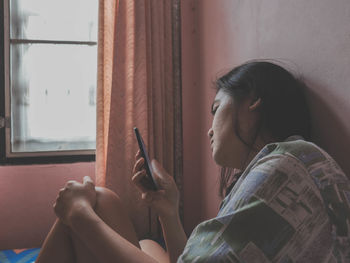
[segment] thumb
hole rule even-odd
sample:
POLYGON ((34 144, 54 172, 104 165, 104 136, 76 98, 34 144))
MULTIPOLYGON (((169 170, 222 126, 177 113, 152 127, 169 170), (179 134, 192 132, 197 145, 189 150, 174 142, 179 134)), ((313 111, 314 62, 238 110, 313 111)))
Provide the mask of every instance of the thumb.
POLYGON ((84 176, 83 181, 84 186, 87 186, 93 188, 95 187, 93 180, 88 176, 84 176))
POLYGON ((161 183, 162 181, 166 181, 168 179, 167 177, 168 173, 167 172, 163 167, 157 160, 153 159, 151 163, 154 174, 156 174, 156 180, 161 183))
POLYGON ((151 163, 153 171, 157 173, 158 175, 162 176, 165 171, 161 164, 156 160, 154 158, 151 163))

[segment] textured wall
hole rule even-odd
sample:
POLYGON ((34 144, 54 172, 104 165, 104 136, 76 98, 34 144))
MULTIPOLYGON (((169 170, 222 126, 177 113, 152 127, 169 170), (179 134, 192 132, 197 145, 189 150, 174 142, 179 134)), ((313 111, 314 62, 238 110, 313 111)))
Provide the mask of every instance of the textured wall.
MULTIPOLYGON (((197 153, 190 152, 185 160, 185 177, 194 182, 200 182, 198 193, 199 199, 192 200, 194 194, 190 187, 185 185, 185 205, 188 212, 185 217, 186 230, 191 229, 196 220, 210 217, 216 214, 219 201, 217 197, 217 183, 218 169, 211 158, 210 149, 206 133, 211 124, 209 109, 213 97, 212 82, 218 74, 249 59, 258 58, 278 59, 285 67, 303 76, 309 86, 308 97, 311 107, 313 122, 313 139, 335 158, 347 174, 350 175, 350 163, 348 159, 350 155, 350 123, 348 119, 350 112, 350 1, 346 0, 296 0, 292 1, 272 0, 267 1, 259 0, 198 0, 193 2, 192 12, 183 12, 183 70, 193 73, 191 80, 183 79, 184 96, 188 93, 202 95, 184 100, 184 112, 191 109, 202 116, 198 119, 194 119, 193 113, 184 116, 185 143, 190 143, 184 149, 201 149, 197 153), (193 131, 198 135, 193 139, 193 131), (194 27, 191 33, 189 27, 194 27), (192 131, 191 135, 185 131, 192 131), (191 59, 197 59, 194 63, 191 59)), ((183 8, 187 8, 189 1, 183 0, 183 8)))

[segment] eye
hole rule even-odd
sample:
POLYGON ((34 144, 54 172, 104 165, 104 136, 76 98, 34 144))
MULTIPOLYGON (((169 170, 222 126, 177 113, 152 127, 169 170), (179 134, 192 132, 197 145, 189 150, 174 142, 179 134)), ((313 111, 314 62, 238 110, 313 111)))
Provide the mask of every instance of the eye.
POLYGON ((215 114, 218 108, 218 106, 213 106, 211 112, 212 115, 216 115, 215 114))

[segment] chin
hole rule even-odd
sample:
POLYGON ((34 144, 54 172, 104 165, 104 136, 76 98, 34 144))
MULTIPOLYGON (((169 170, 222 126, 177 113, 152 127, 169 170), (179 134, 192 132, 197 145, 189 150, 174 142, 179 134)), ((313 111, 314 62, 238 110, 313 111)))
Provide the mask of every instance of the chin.
POLYGON ((213 158, 216 164, 223 167, 226 167, 224 162, 223 160, 218 153, 214 151, 212 155, 213 158))
POLYGON ((235 163, 231 162, 233 161, 232 159, 234 158, 227 159, 227 154, 225 154, 215 151, 214 150, 212 156, 216 164, 222 167, 233 168, 237 168, 240 166, 235 163))

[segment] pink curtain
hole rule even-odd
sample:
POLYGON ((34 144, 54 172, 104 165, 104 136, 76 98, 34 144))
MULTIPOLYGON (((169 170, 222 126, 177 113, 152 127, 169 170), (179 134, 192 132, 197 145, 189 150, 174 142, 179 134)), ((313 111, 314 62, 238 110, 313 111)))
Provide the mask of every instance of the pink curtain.
POLYGON ((133 131, 134 126, 138 127, 144 139, 151 157, 155 158, 160 161, 169 173, 175 176, 181 191, 182 158, 181 121, 180 57, 179 20, 179 0, 101 0, 99 12, 99 39, 97 117, 96 177, 97 185, 105 186, 115 191, 123 199, 127 206, 139 237, 155 237, 159 231, 155 215, 139 202, 139 194, 131 183, 132 169, 134 162, 134 156, 138 148, 133 131))

